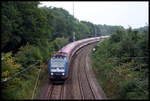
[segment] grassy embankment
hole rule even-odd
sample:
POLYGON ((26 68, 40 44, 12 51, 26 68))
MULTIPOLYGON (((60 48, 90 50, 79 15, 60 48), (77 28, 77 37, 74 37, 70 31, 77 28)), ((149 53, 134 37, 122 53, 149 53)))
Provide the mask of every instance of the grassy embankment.
POLYGON ((130 29, 126 30, 128 31, 123 31, 121 30, 113 34, 110 38, 111 39, 106 39, 101 42, 98 43, 95 47, 96 51, 93 52, 92 57, 92 61, 93 69, 96 75, 96 78, 106 94, 108 98, 113 99, 148 99, 148 94, 149 96, 148 89, 148 67, 149 69, 148 62, 148 54, 149 56, 148 49, 148 32, 138 33, 130 29))

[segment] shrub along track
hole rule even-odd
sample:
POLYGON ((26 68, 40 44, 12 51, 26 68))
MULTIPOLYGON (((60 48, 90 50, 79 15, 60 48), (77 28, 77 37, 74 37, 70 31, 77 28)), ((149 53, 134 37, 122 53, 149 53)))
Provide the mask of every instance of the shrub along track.
POLYGON ((106 99, 106 97, 103 91, 99 85, 92 70, 90 63, 90 53, 94 44, 92 44, 84 47, 79 50, 76 53, 73 57, 71 61, 70 67, 69 70, 69 78, 63 83, 65 84, 57 85, 53 84, 47 79, 44 84, 39 93, 36 99, 106 99))

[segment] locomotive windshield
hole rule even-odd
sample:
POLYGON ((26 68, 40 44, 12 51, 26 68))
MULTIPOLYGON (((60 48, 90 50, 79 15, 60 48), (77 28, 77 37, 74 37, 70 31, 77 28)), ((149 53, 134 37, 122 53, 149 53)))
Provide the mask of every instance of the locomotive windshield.
POLYGON ((64 67, 65 66, 65 62, 64 61, 60 61, 58 62, 56 61, 51 63, 51 67, 64 67))
POLYGON ((51 60, 51 67, 65 67, 65 63, 67 59, 66 55, 64 54, 57 54, 54 56, 53 57, 51 60))

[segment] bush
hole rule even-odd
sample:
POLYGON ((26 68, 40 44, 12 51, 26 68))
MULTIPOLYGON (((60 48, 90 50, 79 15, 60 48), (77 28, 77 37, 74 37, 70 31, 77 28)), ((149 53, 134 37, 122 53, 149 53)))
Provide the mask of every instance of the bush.
POLYGON ((110 37, 110 39, 105 39, 101 42, 99 43, 95 46, 96 50, 97 51, 93 52, 92 57, 93 69, 100 84, 104 90, 104 91, 109 98, 116 99, 148 99, 148 68, 149 68, 148 64, 148 60, 147 56, 149 55, 148 50, 148 41, 146 36, 149 34, 145 32, 141 33, 136 32, 138 31, 133 31, 130 27, 128 30, 124 31, 119 30, 110 37), (145 58, 140 58, 137 56, 143 57, 145 58))
POLYGON ((2 70, 1 68, 2 72, 2 81, 5 77, 6 78, 10 76, 14 75, 15 72, 19 71, 19 70, 21 67, 21 65, 15 62, 15 60, 13 56, 12 58, 12 53, 10 52, 6 53, 2 53, 2 60, 3 58, 2 63, 2 70))
MULTIPOLYGON (((2 53, 2 80, 6 80, 4 79, 7 78, 7 80, 2 82, 1 86, 2 90, 2 99, 9 99, 7 100, 14 99, 31 99, 32 94, 35 83, 37 77, 38 71, 37 73, 37 68, 35 66, 31 68, 27 71, 20 73, 24 68, 21 64, 20 64, 15 61, 15 57, 12 57, 12 56, 11 52, 7 53, 2 53)), ((28 66, 30 66, 29 64, 28 66)))
POLYGON ((15 54, 16 60, 17 62, 21 64, 23 64, 21 65, 25 68, 29 65, 33 64, 37 61, 35 60, 41 60, 43 58, 41 54, 40 49, 38 47, 32 46, 28 44, 24 47, 22 47, 21 46, 20 51, 18 51, 16 55, 15 54))

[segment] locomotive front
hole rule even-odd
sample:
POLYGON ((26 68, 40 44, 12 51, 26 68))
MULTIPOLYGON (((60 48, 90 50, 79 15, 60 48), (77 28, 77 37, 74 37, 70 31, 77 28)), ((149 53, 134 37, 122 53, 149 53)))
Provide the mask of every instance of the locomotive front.
POLYGON ((58 53, 60 54, 57 54, 51 58, 51 60, 49 62, 49 79, 52 80, 63 80, 67 79, 68 73, 68 58, 66 54, 58 53))

